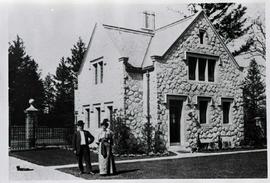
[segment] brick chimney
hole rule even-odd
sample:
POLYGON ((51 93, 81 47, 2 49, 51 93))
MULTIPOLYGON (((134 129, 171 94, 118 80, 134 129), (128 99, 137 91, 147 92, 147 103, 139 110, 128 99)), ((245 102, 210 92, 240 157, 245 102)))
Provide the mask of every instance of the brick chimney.
POLYGON ((150 31, 154 31, 155 29, 155 13, 153 12, 144 11, 143 14, 143 25, 142 30, 150 31))

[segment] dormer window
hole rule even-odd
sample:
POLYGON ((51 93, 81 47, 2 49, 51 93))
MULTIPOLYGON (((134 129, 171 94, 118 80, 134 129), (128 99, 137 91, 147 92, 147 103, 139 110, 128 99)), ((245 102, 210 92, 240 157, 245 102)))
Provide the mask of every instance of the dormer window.
POLYGON ((205 35, 204 37, 205 33, 205 30, 199 30, 199 34, 200 44, 204 44, 204 39, 205 35))

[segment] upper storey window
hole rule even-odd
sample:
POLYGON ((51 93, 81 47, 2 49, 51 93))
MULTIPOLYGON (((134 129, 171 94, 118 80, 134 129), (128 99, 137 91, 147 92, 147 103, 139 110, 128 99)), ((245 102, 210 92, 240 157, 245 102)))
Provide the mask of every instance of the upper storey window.
POLYGON ((103 61, 100 61, 100 62, 93 64, 94 70, 94 83, 96 84, 103 83, 104 71, 103 65, 103 61))
POLYGON ((97 64, 93 64, 95 77, 94 76, 95 80, 95 84, 99 83, 98 82, 98 65, 97 64))
POLYGON ((211 58, 211 59, 205 56, 199 57, 201 56, 189 56, 188 59, 188 74, 189 80, 203 81, 214 82, 215 80, 215 72, 216 60, 211 58))
POLYGON ((199 34, 200 44, 204 44, 205 30, 199 30, 199 34))
POLYGON ((100 72, 100 83, 103 83, 103 62, 101 62, 103 61, 99 62, 100 72))

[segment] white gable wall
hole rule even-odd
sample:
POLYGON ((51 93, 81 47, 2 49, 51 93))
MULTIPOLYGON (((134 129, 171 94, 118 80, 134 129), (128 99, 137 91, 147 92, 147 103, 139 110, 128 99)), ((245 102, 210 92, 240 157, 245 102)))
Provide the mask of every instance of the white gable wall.
MULTIPOLYGON (((78 77, 78 90, 75 91, 75 110, 78 114, 77 116, 77 120, 82 120, 86 123, 85 128, 96 134, 98 130, 97 114, 96 107, 100 107, 101 111, 101 123, 104 118, 109 118, 108 106, 113 106, 114 109, 123 107, 123 87, 123 63, 119 61, 120 55, 111 42, 107 36, 105 31, 102 27, 98 27, 95 33, 89 49, 88 49, 84 64, 82 69, 78 77), (98 84, 95 84, 95 70, 93 66, 94 63, 98 63, 99 61, 103 61, 103 83, 100 83, 100 77, 98 84), (90 112, 90 128, 88 128, 86 114, 85 108, 89 108, 90 112), (98 58, 100 59, 93 61, 98 58)), ((100 71, 98 71, 98 75, 100 75, 100 71)))

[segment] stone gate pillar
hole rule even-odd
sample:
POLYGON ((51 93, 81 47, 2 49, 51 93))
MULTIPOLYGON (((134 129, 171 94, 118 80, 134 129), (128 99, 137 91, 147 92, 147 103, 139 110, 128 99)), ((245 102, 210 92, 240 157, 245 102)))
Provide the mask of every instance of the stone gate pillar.
POLYGON ((35 147, 35 130, 37 122, 37 115, 38 109, 36 109, 33 105, 34 99, 30 99, 29 101, 30 107, 29 107, 25 110, 26 116, 25 136, 26 138, 26 148, 31 148, 35 147))

